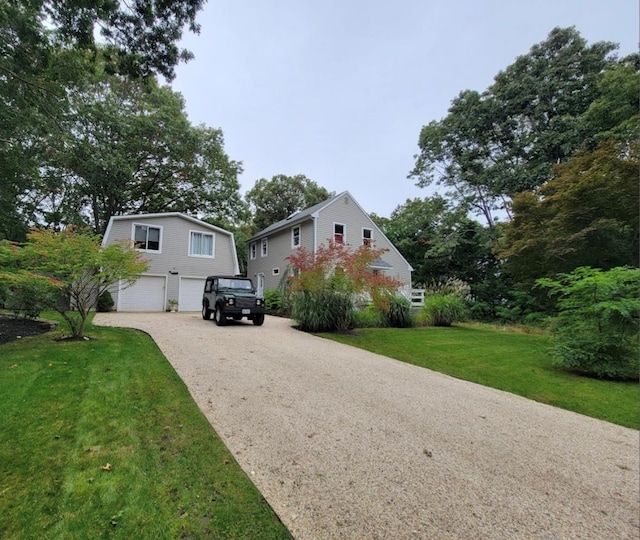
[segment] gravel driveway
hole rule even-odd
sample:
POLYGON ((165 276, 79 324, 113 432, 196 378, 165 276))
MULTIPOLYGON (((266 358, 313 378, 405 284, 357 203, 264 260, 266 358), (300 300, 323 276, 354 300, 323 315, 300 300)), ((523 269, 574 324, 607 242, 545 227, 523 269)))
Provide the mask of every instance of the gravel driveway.
POLYGON ((639 432, 552 407, 299 332, 291 327, 290 320, 268 317, 261 328, 246 322, 220 327, 194 313, 97 313, 94 324, 137 328, 150 334, 179 374, 209 421, 292 534, 299 539, 446 539, 578 538, 609 539, 640 538, 639 509, 639 432))

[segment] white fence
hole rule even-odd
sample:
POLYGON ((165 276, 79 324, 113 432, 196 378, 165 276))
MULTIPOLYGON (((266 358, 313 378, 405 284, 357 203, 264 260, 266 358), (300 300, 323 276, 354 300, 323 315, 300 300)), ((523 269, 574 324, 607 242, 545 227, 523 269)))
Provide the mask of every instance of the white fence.
POLYGON ((420 307, 424 306, 425 293, 425 289, 411 289, 411 295, 410 297, 411 305, 415 307, 420 307))
POLYGON ((414 289, 407 285, 402 287, 399 292, 409 300, 410 300, 412 307, 424 307, 425 289, 414 289))

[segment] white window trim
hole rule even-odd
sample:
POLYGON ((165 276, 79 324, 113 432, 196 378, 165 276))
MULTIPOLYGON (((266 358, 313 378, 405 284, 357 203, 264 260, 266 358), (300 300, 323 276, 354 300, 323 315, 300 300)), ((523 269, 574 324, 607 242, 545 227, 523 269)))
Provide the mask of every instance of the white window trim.
POLYGON ((291 228, 291 245, 292 249, 295 249, 301 246, 301 229, 300 225, 298 225, 291 228), (295 236, 294 232, 297 228, 298 232, 298 243, 296 246, 295 241, 295 236))
POLYGON ((260 249, 261 257, 263 258, 268 256, 268 238, 264 238, 262 239, 261 240, 260 249))
POLYGON ((216 237, 214 233, 198 230, 191 229, 189 231, 188 254, 189 257, 203 258, 207 258, 211 259, 215 258, 216 237), (192 238, 193 234, 200 234, 204 236, 210 236, 212 239, 212 255, 207 255, 192 253, 192 238))
POLYGON ((363 227, 362 230, 362 245, 365 245, 365 240, 368 240, 369 240, 370 244, 369 243, 370 247, 373 244, 374 240, 374 233, 373 229, 367 227, 363 227), (367 239, 364 235, 365 230, 369 231, 371 236, 367 239))
POLYGON ((163 239, 163 226, 152 224, 140 222, 133 222, 131 228, 131 236, 132 242, 136 251, 148 253, 155 253, 160 254, 162 253, 163 239), (136 226, 159 229, 159 250, 154 250, 139 248, 135 248, 135 230, 136 226))
POLYGON ((277 276, 280 275, 280 268, 273 268, 272 270, 272 274, 273 276, 277 276))
POLYGON ((250 256, 250 260, 255 260, 257 257, 257 242, 252 242, 250 245, 249 250, 250 256))
POLYGON ((336 234, 336 230, 335 232, 336 225, 338 225, 342 226, 343 230, 342 237, 342 244, 346 246, 347 240, 347 229, 346 224, 338 222, 334 222, 333 225, 333 231, 332 237, 335 242, 336 234))

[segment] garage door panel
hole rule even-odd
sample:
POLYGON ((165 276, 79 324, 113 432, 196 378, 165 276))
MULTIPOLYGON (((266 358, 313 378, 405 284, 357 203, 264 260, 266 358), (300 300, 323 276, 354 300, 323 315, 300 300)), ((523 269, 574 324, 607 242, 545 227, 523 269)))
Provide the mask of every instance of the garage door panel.
POLYGON ((140 312, 149 311, 165 311, 165 302, 166 278, 162 276, 141 276, 133 285, 119 291, 118 300, 118 311, 140 312))
POLYGON ((200 311, 202 303, 202 296, 205 282, 205 278, 192 278, 182 277, 180 281, 179 300, 178 311, 200 311))

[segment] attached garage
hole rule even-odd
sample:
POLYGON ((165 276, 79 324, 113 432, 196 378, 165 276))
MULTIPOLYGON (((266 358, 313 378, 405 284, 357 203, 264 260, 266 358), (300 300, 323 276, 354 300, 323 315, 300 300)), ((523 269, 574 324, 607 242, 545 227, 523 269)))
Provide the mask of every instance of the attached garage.
POLYGON ((181 311, 200 311, 202 304, 202 298, 204 286, 206 279, 204 278, 181 277, 179 287, 178 310, 181 311))
POLYGON ((120 290, 118 295, 117 310, 127 312, 143 312, 147 311, 152 312, 164 311, 166 304, 166 276, 141 276, 133 285, 124 289, 120 290))

